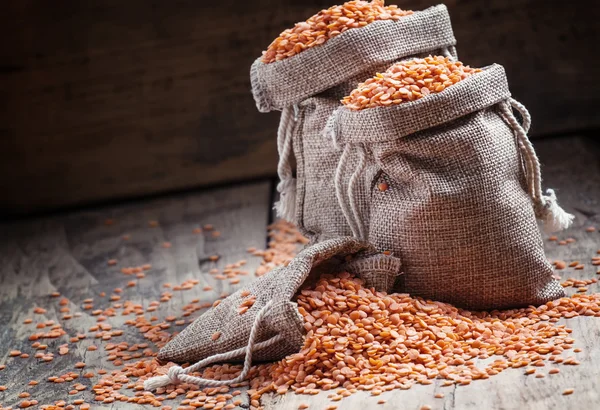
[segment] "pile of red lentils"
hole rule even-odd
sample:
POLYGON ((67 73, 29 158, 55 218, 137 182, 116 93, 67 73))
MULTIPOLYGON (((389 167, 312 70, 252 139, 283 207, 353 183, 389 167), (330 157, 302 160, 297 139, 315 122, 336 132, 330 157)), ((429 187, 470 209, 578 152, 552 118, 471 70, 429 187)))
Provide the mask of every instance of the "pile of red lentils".
MULTIPOLYGON (((463 386, 479 379, 486 379, 510 368, 519 369, 532 377, 549 377, 560 372, 561 366, 575 366, 580 364, 576 354, 581 352, 566 325, 556 323, 561 319, 582 316, 600 317, 600 294, 589 294, 578 285, 595 285, 596 279, 568 279, 561 284, 578 287, 578 293, 539 306, 490 313, 465 311, 444 303, 415 298, 405 294, 385 294, 365 287, 361 281, 347 273, 322 276, 318 282, 301 290, 296 299, 307 333, 303 349, 278 362, 253 366, 247 381, 230 386, 206 388, 184 383, 148 392, 142 386, 148 378, 167 373, 172 363, 162 366, 155 361, 156 351, 168 342, 180 329, 213 303, 196 299, 183 306, 180 313, 168 311, 167 306, 175 292, 189 291, 199 285, 199 280, 188 280, 176 285, 165 283, 160 299, 144 304, 120 298, 126 291, 120 288, 114 289, 111 295, 101 294, 103 308, 96 308, 94 299, 84 299, 82 309, 96 318, 96 325, 71 337, 59 322, 28 318, 22 323, 32 327, 29 338, 34 357, 43 362, 52 362, 58 357, 69 355, 71 350, 85 348, 87 355, 99 355, 105 368, 88 369, 86 362, 78 362, 43 380, 34 379, 21 389, 17 403, 1 403, 7 387, 0 384, 0 410, 34 407, 44 409, 90 409, 95 403, 110 404, 122 402, 141 404, 165 410, 261 408, 261 396, 266 393, 284 394, 288 392, 312 395, 324 391, 331 391, 329 410, 335 409, 340 401, 358 391, 368 391, 373 397, 394 389, 408 389, 415 384, 431 384, 437 379, 442 379, 442 386, 463 386), (64 398, 42 404, 35 399, 36 385, 69 386, 64 398), (140 343, 128 343, 122 338, 136 339, 135 330, 144 340, 140 343), (126 318, 117 326, 120 316, 126 318)), ((269 227, 270 244, 267 250, 248 248, 248 253, 261 257, 263 261, 255 274, 259 276, 276 266, 288 263, 306 241, 290 223, 280 221, 269 227)), ((209 367, 194 375, 219 380, 231 380, 241 372, 241 365, 224 364, 209 367)), ((55 301, 64 323, 81 315, 81 311, 73 312, 71 302, 56 292, 49 296, 55 301)), ((239 275, 248 275, 241 269, 246 261, 240 261, 210 273, 234 284, 239 275)), ((145 280, 144 273, 153 270, 151 265, 121 267, 125 279, 134 274, 137 280, 145 280)), ((7 363, 0 366, 0 371, 29 358, 29 353, 13 350, 7 363)), ((552 261, 558 271, 569 268, 581 269, 585 262, 552 261)), ((211 225, 194 229, 194 233, 215 232, 211 225)), ((563 241, 550 237, 561 246, 575 242, 571 237, 563 241)), ((600 251, 591 258, 591 265, 600 265, 600 251)), ((33 311, 36 316, 46 314, 46 309, 38 306, 33 311)), ((574 394, 575 388, 567 386, 562 394, 574 394)), ((135 287, 137 282, 128 281, 126 287, 135 287)), ((118 261, 110 260, 109 266, 118 266, 118 261)), ((433 398, 444 398, 443 393, 437 393, 433 398)), ((299 409, 309 408, 308 404, 300 404, 299 409)), ((382 398, 376 398, 378 404, 386 403, 382 398)))
POLYGON ((378 73, 373 77, 358 85, 349 96, 344 97, 341 101, 345 106, 352 110, 394 105, 416 100, 431 94, 441 92, 448 87, 482 70, 463 65, 461 61, 454 61, 447 57, 437 56, 429 56, 396 63, 383 73, 378 73))
POLYGON ((405 294, 384 294, 364 287, 361 280, 343 273, 336 276, 323 277, 314 288, 303 290, 298 298, 301 313, 304 317, 307 336, 304 347, 301 351, 282 360, 273 371, 276 386, 291 386, 296 392, 305 393, 315 389, 330 389, 341 388, 345 391, 368 390, 373 396, 395 388, 408 389, 415 383, 430 384, 437 378, 444 379, 444 385, 469 385, 473 380, 489 378, 508 368, 527 368, 526 372, 536 373, 536 367, 546 363, 575 365, 580 363, 570 354, 575 340, 570 337, 571 330, 555 323, 568 311, 575 316, 583 315, 600 317, 600 294, 574 296, 553 301, 541 306, 490 313, 465 311, 448 304, 415 298, 405 294), (476 359, 486 359, 497 357, 491 364, 479 367, 476 363, 476 359))
POLYGON ((354 0, 321 11, 304 22, 299 22, 293 27, 282 32, 269 46, 267 50, 263 52, 262 61, 266 63, 270 63, 291 57, 303 51, 324 43, 328 40, 341 34, 350 29, 363 27, 377 20, 397 20, 414 12, 402 10, 395 5, 385 6, 383 0, 374 0, 370 2, 359 0, 354 0))

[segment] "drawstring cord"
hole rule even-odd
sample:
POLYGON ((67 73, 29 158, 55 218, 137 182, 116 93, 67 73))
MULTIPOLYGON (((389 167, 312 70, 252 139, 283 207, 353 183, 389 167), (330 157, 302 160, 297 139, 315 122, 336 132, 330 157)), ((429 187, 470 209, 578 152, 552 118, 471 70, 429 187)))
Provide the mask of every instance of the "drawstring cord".
POLYGON ((292 167, 290 159, 293 152, 293 127, 298 118, 298 108, 295 104, 293 107, 285 107, 282 111, 278 132, 277 140, 279 159, 277 172, 280 180, 277 189, 280 194, 280 200, 275 204, 275 208, 279 216, 289 221, 293 222, 296 214, 296 180, 293 176, 292 167))
POLYGON ((533 202, 536 216, 543 221, 546 232, 554 232, 566 229, 570 226, 574 218, 574 216, 564 211, 558 204, 555 191, 549 188, 544 196, 542 190, 540 164, 539 160, 531 143, 527 135, 531 122, 531 117, 527 109, 517 101, 511 98, 506 102, 499 105, 504 119, 508 122, 512 129, 516 134, 519 146, 523 154, 524 160, 527 170, 527 175, 528 193, 533 202), (523 125, 519 124, 513 113, 513 108, 519 112, 523 118, 523 125))
MULTIPOLYGON (((363 218, 362 219, 361 210, 356 197, 356 186, 360 179, 367 164, 365 148, 362 144, 355 144, 360 156, 358 166, 351 176, 345 193, 348 198, 349 206, 346 202, 344 196, 343 184, 344 180, 343 176, 353 145, 354 144, 345 144, 334 175, 334 184, 337 201, 348 224, 354 237, 361 240, 365 240, 367 234, 363 218)), ((330 139, 335 149, 341 150, 342 148, 338 138, 336 127, 336 116, 335 113, 329 117, 324 130, 325 137, 330 139)))
POLYGON ((539 202, 542 196, 540 164, 534 149, 526 133, 531 121, 529 113, 524 106, 510 98, 509 104, 503 104, 503 112, 514 131, 517 135, 519 145, 523 153, 525 161, 527 165, 527 177, 529 188, 529 195, 534 202, 539 202), (523 127, 518 123, 512 111, 511 106, 519 111, 523 118, 523 127))
POLYGON ((256 317, 251 330, 247 346, 228 352, 214 355, 204 359, 185 369, 179 366, 174 366, 169 369, 166 375, 157 376, 149 379, 144 382, 144 389, 148 391, 152 391, 170 384, 177 384, 181 382, 189 383, 207 387, 216 387, 235 384, 243 381, 247 376, 251 368, 253 352, 266 348, 276 343, 280 342, 284 337, 280 334, 275 336, 263 342, 255 343, 257 335, 263 319, 273 302, 272 299, 260 310, 256 317), (206 379, 189 375, 188 373, 204 368, 215 363, 228 361, 236 358, 245 354, 245 358, 242 371, 236 378, 229 380, 218 380, 206 379))
POLYGON ((351 145, 347 144, 344 148, 337 167, 334 178, 334 183, 336 195, 338 202, 347 221, 352 231, 354 237, 358 237, 360 234, 355 224, 349 208, 344 199, 343 184, 343 174, 351 149, 351 145))
MULTIPOLYGON (((524 155, 523 161, 525 161, 526 171, 527 175, 531 174, 536 167, 536 164, 532 161, 538 161, 537 166, 539 172, 540 165, 534 150, 528 138, 525 138, 526 142, 521 138, 518 138, 518 143, 522 152, 529 152, 529 155, 524 155), (531 155, 532 151, 534 155, 531 155)), ((528 133, 531 123, 531 117, 526 107, 514 99, 509 100, 511 106, 521 114, 522 120, 521 126, 524 132, 528 133)), ((535 178, 527 177, 528 193, 532 199, 539 198, 538 193, 541 193, 541 177, 537 178, 540 182, 539 188, 535 184, 535 178)))
POLYGON ((356 184, 362 176, 366 166, 366 156, 364 148, 361 144, 357 146, 360 156, 359 163, 355 171, 351 177, 348 186, 347 194, 349 201, 351 210, 354 217, 354 222, 356 226, 358 235, 357 238, 362 240, 366 239, 366 233, 363 219, 361 216, 358 202, 356 196, 356 190, 355 188, 356 184))

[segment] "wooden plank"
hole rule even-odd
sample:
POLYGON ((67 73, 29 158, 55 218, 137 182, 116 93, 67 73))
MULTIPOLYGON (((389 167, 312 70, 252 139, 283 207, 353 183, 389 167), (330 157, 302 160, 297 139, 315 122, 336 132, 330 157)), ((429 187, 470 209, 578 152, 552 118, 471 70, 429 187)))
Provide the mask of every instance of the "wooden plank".
MULTIPOLYGON (((596 384, 600 378, 600 319, 592 317, 578 317, 559 321, 572 329, 575 346, 583 349, 582 353, 573 354, 582 364, 578 366, 559 366, 561 373, 548 376, 549 365, 537 370, 547 376, 541 379, 525 375, 523 370, 509 369, 485 381, 475 381, 467 386, 442 387, 439 379, 429 386, 417 385, 408 390, 396 390, 373 397, 362 391, 339 402, 332 402, 326 397, 332 392, 323 392, 315 396, 289 394, 263 396, 265 410, 297 409, 301 403, 309 404, 311 409, 322 409, 334 403, 344 410, 385 409, 397 409, 418 410, 425 405, 430 405, 433 410, 526 409, 536 410, 597 408, 600 397, 596 384), (562 396, 562 390, 573 386, 576 392, 571 396, 562 396), (439 391, 445 395, 442 399, 433 398, 439 391), (387 400, 384 405, 376 404, 381 399, 387 400)), ((552 241, 545 241, 547 256, 553 260, 559 259, 569 262, 577 260, 585 264, 584 270, 568 269, 556 272, 565 279, 569 278, 588 279, 596 277, 597 267, 590 265, 590 258, 600 249, 600 144, 593 136, 536 140, 535 145, 543 165, 544 186, 556 189, 562 206, 577 216, 573 228, 559 234, 559 239, 574 238, 576 242, 564 247, 552 241), (584 227, 595 226, 596 232, 586 232, 584 227)), ((600 284, 590 285, 590 292, 600 292, 600 284)), ((573 288, 568 288, 567 293, 573 293, 573 288)))
MULTIPOLYGON (((111 303, 107 300, 114 288, 123 287, 123 298, 148 306, 151 301, 159 299, 165 283, 179 284, 188 279, 201 279, 199 285, 185 292, 174 292, 173 298, 154 312, 161 320, 170 315, 180 315, 183 306, 198 298, 211 303, 223 293, 229 293, 252 280, 261 259, 246 254, 247 247, 265 248, 266 244, 266 226, 269 222, 271 185, 268 181, 249 185, 244 185, 51 217, 0 225, 3 234, 0 240, 0 363, 8 366, 0 372, 0 385, 6 385, 9 390, 0 393, 0 406, 14 406, 21 401, 16 396, 23 391, 28 391, 43 405, 57 400, 84 397, 89 403, 93 400, 89 387, 98 378, 78 380, 89 388, 78 396, 68 396, 72 383, 56 385, 45 382, 48 376, 74 371, 73 364, 83 360, 87 365, 85 371, 96 371, 101 368, 111 369, 104 353, 86 351, 87 346, 94 344, 102 348, 107 342, 96 340, 88 329, 96 322, 96 318, 80 308, 85 298, 95 298, 95 308, 106 308, 111 303), (35 324, 45 320, 53 320, 63 325, 68 334, 87 333, 89 338, 79 343, 69 344, 71 352, 64 356, 57 355, 57 346, 67 341, 63 338, 50 341, 48 351, 56 354, 52 363, 38 363, 27 337, 35 331, 35 324), (244 268, 251 274, 241 277, 239 286, 215 279, 208 271, 243 259, 249 261, 244 268), (121 274, 120 267, 137 266, 151 262, 152 267, 133 289, 124 285, 133 277, 121 274), (48 296, 55 290, 69 299, 69 306, 73 312, 84 312, 82 317, 63 321, 58 299, 48 296), (211 223, 222 234, 215 238, 211 232, 196 235, 192 229, 211 223), (8 358, 9 349, 18 349, 31 355, 30 359, 8 358), (45 315, 32 314, 37 305, 48 309, 45 315), (28 317, 34 318, 34 324, 22 325, 23 320, 28 317), (209 261, 208 256, 217 254, 222 257, 216 262, 209 261), (30 380, 41 381, 37 387, 26 387, 30 380), (107 261, 114 258, 118 260, 117 266, 108 266, 107 261), (106 218, 114 219, 114 225, 104 225, 106 218), (213 291, 201 291, 205 285, 213 286, 213 291), (158 227, 151 227, 148 221, 158 221, 158 227), (171 242, 171 248, 163 247, 164 242, 171 242), (124 240, 122 235, 129 235, 130 239, 124 240), (103 298, 100 292, 106 292, 108 296, 103 298)), ((113 327, 125 330, 125 335, 110 342, 142 343, 145 339, 138 331, 123 324, 132 317, 118 315, 107 320, 113 327)), ((115 408, 132 409, 145 407, 121 403, 115 408)), ((96 403, 92 408, 110 408, 96 403)))
MULTIPOLYGON (((147 2, 142 0, 93 2, 24 0, 7 2, 0 17, 0 186, 3 192, 0 213, 18 213, 182 189, 274 174, 276 161, 275 133, 278 114, 258 114, 250 94, 249 65, 283 29, 334 3, 330 0, 241 2, 232 0, 206 3, 192 0, 173 2, 147 2)), ((587 7, 577 2, 544 2, 533 0, 448 2, 462 59, 475 67, 497 62, 506 66, 513 94, 530 108, 534 118, 533 133, 538 135, 600 126, 595 107, 599 104, 600 86, 588 64, 591 46, 598 43, 598 7, 587 7)), ((439 0, 415 0, 403 6, 418 10, 439 3, 439 0)))

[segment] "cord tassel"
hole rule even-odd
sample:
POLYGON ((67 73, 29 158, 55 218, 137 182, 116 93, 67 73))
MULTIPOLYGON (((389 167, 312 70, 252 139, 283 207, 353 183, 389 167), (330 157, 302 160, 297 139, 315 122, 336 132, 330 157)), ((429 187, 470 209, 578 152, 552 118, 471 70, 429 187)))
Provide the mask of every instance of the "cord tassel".
POLYGON ((546 189, 546 195, 542 195, 541 205, 541 209, 539 209, 537 213, 544 224, 544 228, 545 232, 550 233, 561 231, 570 227, 574 219, 574 215, 568 213, 559 206, 555 192, 551 189, 546 189))
POLYGON ((280 195, 280 199, 275 203, 274 207, 278 216, 288 221, 292 222, 295 220, 296 210, 296 191, 297 183, 296 178, 290 178, 283 180, 278 184, 277 189, 280 195))

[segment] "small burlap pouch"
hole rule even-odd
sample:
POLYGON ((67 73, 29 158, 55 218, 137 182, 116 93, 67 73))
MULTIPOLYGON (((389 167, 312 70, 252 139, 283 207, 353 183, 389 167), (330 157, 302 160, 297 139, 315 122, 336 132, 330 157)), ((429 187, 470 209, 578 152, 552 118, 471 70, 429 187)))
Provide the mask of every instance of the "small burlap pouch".
POLYGON ((558 206, 553 190, 542 194, 539 162, 526 133, 530 124, 529 114, 523 106, 512 99, 503 67, 492 65, 436 94, 402 104, 353 111, 345 107, 339 108, 330 118, 325 132, 343 150, 336 175, 336 190, 341 207, 356 237, 370 242, 381 251, 387 251, 401 260, 404 275, 400 277, 401 291, 425 298, 447 302, 469 309, 497 309, 541 304, 564 295, 562 287, 552 276, 552 269, 545 256, 536 217, 542 219, 549 231, 566 228, 573 218, 558 206), (514 117, 513 107, 521 113, 523 126, 514 117))
POLYGON ((340 99, 351 91, 358 83, 379 70, 385 70, 391 63, 413 56, 443 54, 456 58, 454 37, 447 9, 443 4, 395 20, 376 21, 361 28, 351 29, 317 47, 313 47, 287 59, 266 64, 258 58, 251 67, 252 90, 258 109, 262 112, 282 110, 278 134, 279 165, 278 170, 281 181, 278 186, 281 198, 276 206, 279 216, 297 224, 301 232, 310 239, 312 243, 329 238, 352 234, 344 217, 336 204, 333 182, 334 172, 340 156, 329 141, 323 139, 322 132, 330 113, 340 106, 340 99), (293 156, 296 163, 296 179, 292 170, 293 156))
POLYGON ((349 237, 328 240, 306 248, 287 265, 275 269, 259 278, 247 287, 229 296, 197 319, 160 350, 158 357, 160 362, 196 363, 188 367, 172 366, 167 374, 150 379, 145 382, 146 391, 182 381, 212 387, 238 383, 246 378, 253 360, 271 361, 280 359, 301 349, 304 335, 304 323, 293 298, 310 275, 318 276, 324 273, 334 273, 349 269, 351 273, 365 274, 367 286, 390 286, 390 281, 381 280, 381 276, 371 274, 382 266, 386 266, 386 272, 399 267, 396 258, 391 256, 379 257, 373 247, 365 242, 349 237), (216 363, 241 360, 245 363, 239 376, 231 380, 221 381, 204 379, 190 375, 190 373, 216 363), (254 305, 241 315, 238 309, 249 296, 255 298, 254 305), (362 263, 355 266, 351 262, 357 254, 365 256, 362 263), (368 284, 373 276, 377 282, 368 284), (369 263, 374 257, 378 262, 369 263))

